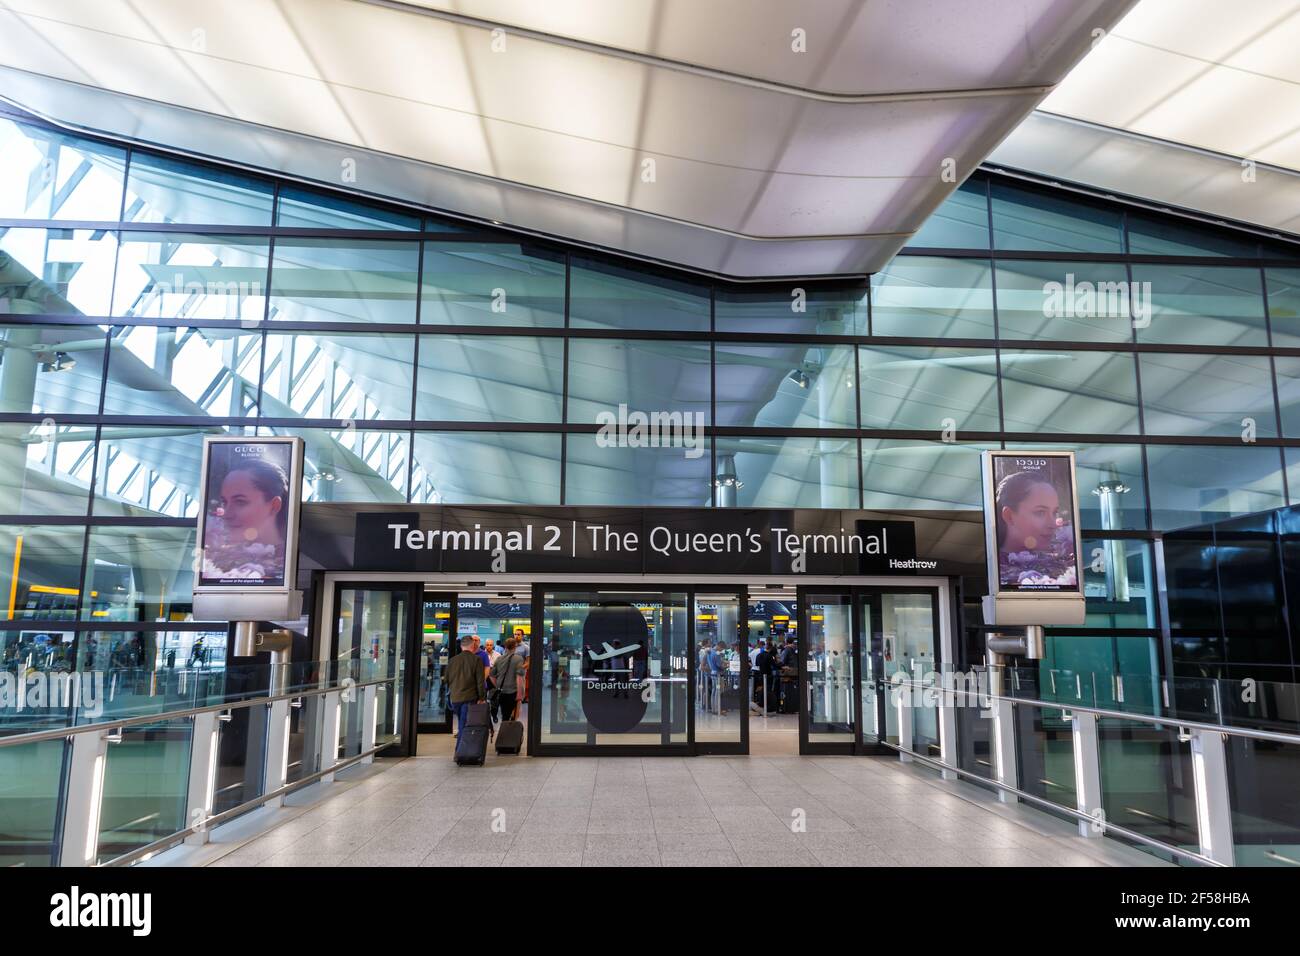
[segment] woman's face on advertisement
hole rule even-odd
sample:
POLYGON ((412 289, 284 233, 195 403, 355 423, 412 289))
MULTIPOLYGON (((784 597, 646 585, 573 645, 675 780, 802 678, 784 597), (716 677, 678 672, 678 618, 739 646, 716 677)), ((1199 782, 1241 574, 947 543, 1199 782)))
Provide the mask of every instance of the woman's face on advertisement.
POLYGON ((250 474, 245 471, 231 471, 220 486, 224 509, 223 517, 228 527, 242 533, 248 541, 274 539, 275 519, 284 504, 279 496, 268 498, 254 483, 250 474))
POLYGON ((1055 535, 1060 504, 1058 494, 1051 484, 1042 482, 1034 485, 1016 509, 1008 507, 1002 508, 1002 515, 1009 533, 1007 544, 1013 549, 1022 547, 1029 550, 1046 550, 1055 535))

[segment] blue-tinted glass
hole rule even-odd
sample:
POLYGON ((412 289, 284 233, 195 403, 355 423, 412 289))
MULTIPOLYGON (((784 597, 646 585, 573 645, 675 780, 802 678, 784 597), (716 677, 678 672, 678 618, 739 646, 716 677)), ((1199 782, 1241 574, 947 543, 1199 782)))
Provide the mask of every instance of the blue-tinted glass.
POLYGON ((81 314, 94 316, 108 314, 117 244, 115 233, 99 231, 54 228, 50 229, 11 228, 0 232, 0 312, 18 314, 81 314))
MULTIPOLYGON (((1084 557, 1084 587, 1087 612, 1085 626, 1108 628, 1157 628, 1155 589, 1150 586, 1154 579, 1151 546, 1148 542, 1084 538, 1081 543, 1084 557)), ((1097 693, 1103 693, 1103 686, 1098 686, 1097 693)))
POLYGON ((906 256, 898 256, 883 270, 872 277, 871 328, 874 336, 969 338, 994 338, 993 300, 990 263, 986 260, 967 260, 906 256))
POLYGON ((1275 367, 1277 388, 1283 434, 1288 437, 1300 437, 1300 358, 1289 356, 1274 356, 1273 361, 1275 367))
POLYGON ((1244 355, 1218 356, 1146 353, 1139 356, 1146 434, 1155 435, 1245 436, 1274 437, 1277 431, 1269 357, 1244 355))
POLYGON ((0 328, 0 403, 0 413, 61 415, 65 414, 92 415, 98 412, 106 341, 104 330, 97 326, 46 326, 4 325, 0 328))
POLYGON ((271 226, 274 191, 271 183, 228 170, 137 152, 132 155, 127 182, 124 220, 130 222, 271 226))
POLYGON ((1086 434, 1137 434, 1139 430, 1134 356, 1130 354, 1083 351, 1001 349, 1001 355, 1004 426, 1008 432, 1052 432, 1086 434))
POLYGON ((415 417, 425 421, 558 422, 562 420, 563 342, 560 338, 472 335, 468 336, 421 335, 415 417))
POLYGON ((1284 448, 1288 489, 1290 497, 1289 504, 1294 505, 1300 504, 1300 448, 1284 448))
POLYGON ((114 426, 104 430, 99 444, 94 512, 96 517, 111 516, 193 518, 198 516, 199 489, 204 435, 220 433, 214 429, 161 428, 145 426, 114 426))
POLYGON ((992 350, 977 350, 879 346, 859 349, 861 424, 864 429, 933 429, 937 434, 950 426, 958 430, 995 431, 999 429, 997 382, 997 358, 992 350))
POLYGON ((21 515, 85 515, 86 511, 95 432, 94 426, 62 426, 51 424, 0 424, 0 514, 21 515))
MULTIPOLYGON (((738 483, 735 504, 742 507, 856 508, 858 503, 858 452, 856 439, 774 438, 716 438, 717 474, 730 476, 729 469, 733 467, 738 483)), ((719 505, 729 504, 719 488, 719 505)))
POLYGON ((1266 274, 1269 314, 1273 346, 1278 347, 1300 347, 1300 269, 1267 269, 1266 274))
POLYGON ((994 445, 863 439, 862 444, 863 506, 867 509, 905 509, 954 510, 982 508, 981 473, 981 451, 994 445))
MULTIPOLYGON (((70 748, 64 738, 6 747, 0 751, 0 867, 25 867, 48 866, 54 862, 65 761, 65 750, 70 748)), ((0 643, 17 636, 0 634, 0 643)), ((6 714, 5 722, 11 722, 6 714)))
POLYGON ((1081 528, 1087 530, 1128 530, 1147 528, 1146 499, 1141 446, 1136 444, 1084 445, 1069 443, 1028 443, 1016 442, 1013 448, 1028 450, 1059 450, 1076 452, 1076 473, 1081 528))
POLYGON ((414 336, 399 334, 336 333, 327 335, 304 333, 274 333, 266 335, 262 395, 263 416, 270 418, 302 417, 360 421, 387 419, 407 419, 411 418, 414 336))
POLYGON ((709 288, 705 285, 662 276, 622 266, 574 257, 571 261, 570 284, 570 325, 575 328, 607 328, 685 331, 708 331, 710 324, 709 288))
POLYGON ((988 222, 988 202, 986 192, 986 183, 980 176, 970 178, 951 194, 927 220, 907 244, 912 247, 955 249, 988 249, 990 240, 988 222))
POLYGON ((852 346, 810 346, 802 344, 776 344, 759 346, 719 343, 715 349, 716 416, 718 425, 752 427, 809 427, 856 428, 854 359, 852 346))
POLYGON ((562 327, 564 322, 565 286, 565 266, 563 254, 541 248, 506 242, 429 242, 425 244, 421 292, 421 323, 440 325, 483 325, 533 327, 562 327))
POLYGON ((720 332, 845 335, 865 334, 867 329, 867 292, 865 288, 826 288, 805 283, 761 291, 717 289, 715 293, 715 329, 720 332))
POLYGON ((1130 342, 1132 338, 1127 271, 1122 264, 1059 262, 1001 261, 996 265, 996 292, 999 334, 1002 340, 1029 339, 1046 339, 1070 341, 1130 342))
POLYGON ((1138 341, 1202 345, 1267 346, 1262 285, 1259 270, 1221 267, 1132 265, 1133 304, 1138 341))
POLYGON ((638 444, 601 442, 601 436, 593 434, 569 434, 566 441, 566 504, 649 506, 705 507, 711 504, 710 457, 707 438, 702 447, 648 447, 638 444))
POLYGON ((114 281, 114 316, 206 320, 262 321, 265 313, 269 242, 268 238, 167 233, 124 232, 114 281))
POLYGON ((302 500, 312 502, 399 503, 406 500, 410 438, 409 431, 385 431, 367 428, 331 429, 262 427, 261 433, 267 435, 288 435, 302 437, 305 443, 302 500))
POLYGON ((102 863, 156 841, 184 827, 190 822, 186 817, 191 749, 194 725, 190 718, 184 717, 124 728, 120 741, 107 749, 103 771, 103 793, 100 812, 97 863, 102 863))
POLYGON ((600 425, 605 414, 619 415, 619 405, 626 405, 629 412, 677 412, 702 415, 705 425, 709 420, 710 398, 710 347, 708 343, 649 340, 591 340, 573 339, 569 347, 569 379, 568 422, 600 425))
POLYGON ((190 327, 125 326, 113 329, 104 414, 127 415, 242 417, 255 416, 261 345, 261 334, 236 328, 198 329, 190 327))
POLYGON ((282 227, 363 230, 419 230, 421 223, 419 216, 407 215, 329 193, 316 192, 292 186, 286 186, 281 189, 275 223, 282 227))
POLYGON ((117 221, 121 211, 125 150, 74 137, 43 127, 0 119, 0 217, 20 219, 98 221, 117 221))
POLYGON ((416 241, 276 238, 271 279, 270 319, 321 324, 333 322, 414 323, 416 319, 417 285, 419 249, 416 241))
POLYGON ((42 526, 30 524, 0 525, 0 586, 14 610, 10 620, 75 620, 85 528, 77 526, 42 526))
POLYGON ((1172 530, 1280 507, 1285 504, 1279 449, 1259 446, 1174 446, 1152 445, 1147 447, 1153 527, 1159 530, 1172 530))
POLYGON ((87 551, 85 582, 87 597, 83 602, 81 616, 83 620, 108 621, 164 621, 189 619, 192 600, 195 536, 194 528, 176 527, 98 527, 91 530, 87 551))
POLYGON ((1128 223, 1130 252, 1137 254, 1255 257, 1260 253, 1257 239, 1239 233, 1216 229, 1178 218, 1161 218, 1130 212, 1128 223))
POLYGON ((412 501, 425 504, 519 504, 558 505, 560 501, 561 437, 555 434, 488 432, 416 432, 412 501))
POLYGON ((1109 253, 1123 252, 1122 215, 1117 208, 1095 206, 1079 199, 1070 198, 1062 193, 1018 186, 995 180, 991 186, 992 217, 995 248, 1007 250, 1040 250, 1109 253))

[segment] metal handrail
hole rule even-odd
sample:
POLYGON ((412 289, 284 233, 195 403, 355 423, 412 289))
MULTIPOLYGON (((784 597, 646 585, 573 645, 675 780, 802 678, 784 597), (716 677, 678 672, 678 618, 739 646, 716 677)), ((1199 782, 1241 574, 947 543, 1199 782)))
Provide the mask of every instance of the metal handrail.
POLYGON ((1078 810, 1054 802, 993 779, 987 778, 926 755, 920 754, 880 739, 879 743, 890 749, 914 759, 1012 794, 1029 802, 1040 805, 1052 811, 1066 814, 1079 821, 1098 826, 1103 834, 1113 832, 1126 838, 1178 856, 1192 860, 1207 866, 1225 868, 1224 864, 1196 852, 1183 849, 1138 833, 1122 826, 1106 821, 1099 824, 1094 818, 1078 810))
POLYGON ((997 701, 1022 704, 1047 709, 1067 710, 1088 713, 1107 718, 1133 720, 1182 729, 1195 730, 1296 745, 1300 745, 1300 735, 1228 725, 1206 723, 1201 721, 1165 717, 1057 701, 1045 701, 1035 698, 1011 697, 984 691, 946 687, 941 684, 926 684, 912 680, 895 681, 881 679, 879 689, 887 691, 889 687, 908 686, 934 690, 942 695, 972 695, 982 700, 997 701))
MULTIPOLYGON (((221 712, 252 707, 280 701, 323 695, 340 690, 343 685, 336 684, 325 688, 314 688, 270 696, 259 696, 225 703, 98 722, 93 724, 75 725, 22 734, 0 736, 0 748, 35 743, 47 740, 65 739, 83 733, 102 732, 113 729, 157 723, 162 720, 173 720, 213 712, 221 712)), ((352 683, 350 687, 358 688, 395 682, 399 679, 395 676, 352 683)))
POLYGON ((237 806, 207 817, 200 823, 193 824, 160 839, 97 865, 103 867, 128 865, 152 854, 168 849, 202 828, 209 829, 249 811, 257 808, 278 797, 301 789, 319 780, 326 775, 343 771, 369 756, 377 754, 393 744, 385 743, 347 758, 330 767, 286 784, 269 793, 262 794, 237 806))

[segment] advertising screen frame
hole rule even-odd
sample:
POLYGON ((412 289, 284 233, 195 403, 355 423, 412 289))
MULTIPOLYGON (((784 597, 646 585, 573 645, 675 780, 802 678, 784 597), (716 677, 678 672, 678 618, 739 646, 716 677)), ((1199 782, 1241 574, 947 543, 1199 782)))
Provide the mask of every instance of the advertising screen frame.
POLYGON ((1079 491, 1075 463, 1075 451, 1006 450, 990 450, 982 451, 981 464, 986 554, 989 594, 999 601, 1026 601, 1047 599, 1084 598, 1084 570, 1080 525, 1079 491), (1006 458, 1042 459, 1047 458, 1059 458, 1068 460, 1070 491, 1068 503, 1072 530, 1076 573, 1075 586, 1042 587, 1026 588, 1002 586, 997 537, 997 505, 995 500, 997 483, 995 461, 1006 458))
POLYGON ((200 501, 197 527, 194 593, 228 593, 253 591, 266 594, 284 594, 296 590, 299 536, 301 515, 301 496, 305 443, 300 436, 271 436, 261 437, 221 435, 205 436, 202 459, 200 501), (205 583, 203 570, 206 541, 213 447, 221 444, 259 445, 264 446, 280 445, 289 447, 288 497, 284 552, 284 572, 282 581, 277 584, 262 584, 256 579, 243 579, 220 583, 205 583))

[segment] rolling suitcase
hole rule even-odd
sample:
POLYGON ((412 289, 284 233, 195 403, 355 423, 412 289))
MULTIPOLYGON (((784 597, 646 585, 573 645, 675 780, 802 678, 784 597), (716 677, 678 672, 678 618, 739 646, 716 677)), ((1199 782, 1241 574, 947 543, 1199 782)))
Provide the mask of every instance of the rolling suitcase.
POLYGON ((455 761, 459 766, 472 765, 482 766, 485 760, 490 732, 489 726, 470 724, 461 729, 456 741, 455 754, 455 761))
POLYGON ((524 730, 523 725, 520 721, 502 721, 496 732, 496 753, 501 754, 519 754, 522 747, 524 730))

